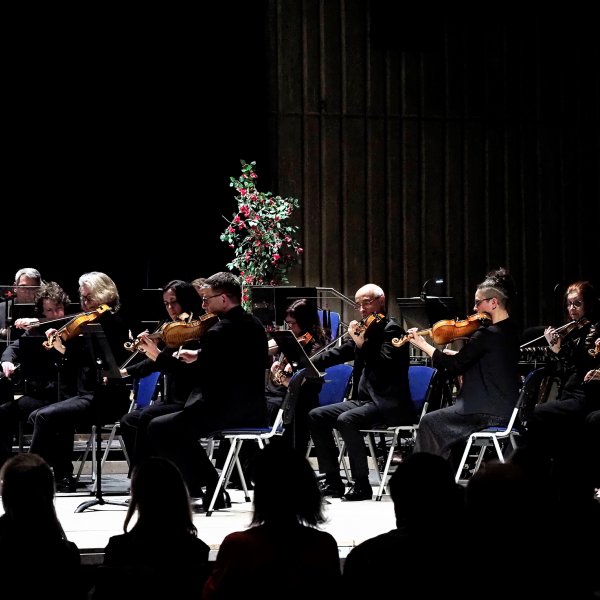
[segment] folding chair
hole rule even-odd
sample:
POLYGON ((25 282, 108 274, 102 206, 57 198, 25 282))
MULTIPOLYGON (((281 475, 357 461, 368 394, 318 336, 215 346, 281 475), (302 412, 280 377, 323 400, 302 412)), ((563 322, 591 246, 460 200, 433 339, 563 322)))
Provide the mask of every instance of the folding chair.
POLYGON ((509 445, 514 450, 517 446, 516 439, 520 434, 526 415, 539 400, 539 391, 544 380, 548 375, 547 368, 541 367, 530 372, 526 377, 521 388, 518 399, 506 427, 489 427, 471 434, 468 439, 459 465, 456 472, 455 481, 461 484, 466 484, 468 479, 462 477, 463 471, 466 467, 471 450, 475 447, 479 448, 473 470, 467 470, 473 475, 480 467, 487 448, 493 448, 499 461, 503 463, 505 459, 504 453, 509 445))
POLYGON ((300 383, 304 377, 304 368, 293 374, 289 382, 288 391, 272 425, 268 427, 256 427, 227 428, 213 432, 206 436, 209 446, 214 439, 227 439, 230 443, 230 447, 219 477, 216 488, 211 499, 206 515, 208 517, 212 516, 214 506, 221 489, 225 489, 234 467, 237 468, 246 502, 251 501, 242 467, 238 457, 244 441, 255 441, 261 450, 275 436, 282 436, 286 424, 292 423, 295 404, 295 398, 293 392, 300 383))
POLYGON ((409 425, 405 425, 378 427, 362 430, 366 435, 367 442, 372 459, 376 461, 374 434, 382 434, 386 439, 391 436, 385 465, 381 475, 376 467, 379 484, 376 501, 380 501, 383 495, 394 453, 400 440, 407 439, 414 444, 419 422, 423 415, 428 412, 433 396, 433 391, 437 386, 437 370, 428 366, 413 365, 408 367, 408 375, 411 397, 418 419, 416 423, 409 425))
MULTIPOLYGON (((161 372, 157 371, 150 374, 144 377, 134 380, 133 385, 133 396, 128 413, 137 408, 140 409, 150 405, 153 401, 154 396, 161 372)), ((109 434, 101 461, 101 468, 103 468, 108 457, 110 451, 117 450, 121 450, 128 464, 130 464, 130 460, 124 443, 121 436, 117 434, 121 422, 118 421, 113 424, 107 425, 103 427, 109 434), (118 442, 118 446, 114 445, 115 437, 117 437, 118 442)), ((92 476, 93 484, 91 492, 95 492, 97 485, 94 468, 96 464, 96 444, 94 443, 96 427, 92 425, 92 430, 82 457, 77 475, 77 480, 79 479, 85 462, 89 454, 90 447, 92 451, 92 476)))
MULTIPOLYGON (((352 366, 348 364, 339 364, 327 368, 324 374, 323 384, 319 396, 319 406, 324 406, 344 401, 348 397, 353 370, 352 366)), ((339 437, 337 430, 333 430, 336 444, 339 449, 339 462, 345 472, 347 480, 350 481, 350 475, 348 467, 346 463, 343 459, 343 444, 339 437)), ((307 450, 306 457, 309 458, 313 445, 311 438, 307 450)))

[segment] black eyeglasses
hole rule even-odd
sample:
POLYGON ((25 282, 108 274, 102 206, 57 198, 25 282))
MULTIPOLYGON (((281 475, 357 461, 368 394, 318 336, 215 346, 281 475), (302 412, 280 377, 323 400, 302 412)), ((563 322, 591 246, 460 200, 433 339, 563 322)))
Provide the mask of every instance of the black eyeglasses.
POLYGON ((201 302, 203 303, 211 299, 222 295, 222 293, 218 293, 210 296, 202 296, 201 298, 201 302))
POLYGON ((566 303, 567 308, 573 307, 576 308, 580 308, 583 304, 584 303, 580 300, 573 300, 575 301, 570 301, 566 303))
POLYGON ((93 299, 91 295, 80 295, 80 300, 87 303, 88 302, 93 301, 93 299))
POLYGON ((481 303, 485 301, 489 301, 494 298, 483 298, 485 299, 475 300, 474 304, 475 308, 478 308, 481 303))
POLYGON ((289 326, 295 325, 298 322, 294 320, 285 320, 285 323, 289 326))

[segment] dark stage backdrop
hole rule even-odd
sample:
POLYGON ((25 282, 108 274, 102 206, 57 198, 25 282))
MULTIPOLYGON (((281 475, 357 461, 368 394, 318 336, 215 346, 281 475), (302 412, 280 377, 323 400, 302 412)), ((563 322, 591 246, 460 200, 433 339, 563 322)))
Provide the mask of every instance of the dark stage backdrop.
POLYGON ((599 45, 593 17, 476 19, 444 18, 435 8, 398 19, 389 3, 376 0, 263 0, 202 5, 202 11, 82 14, 10 23, 4 82, 2 233, 1 284, 10 283, 17 267, 35 266, 74 293, 79 273, 101 269, 114 277, 127 301, 143 287, 156 287, 175 277, 190 279, 223 269, 233 255, 218 237, 236 206, 228 177, 239 173, 239 159, 258 161, 259 189, 300 198, 303 262, 290 274, 295 285, 332 287, 349 296, 366 280, 382 284, 390 298, 417 296, 425 280, 441 274, 447 285, 429 292, 456 298, 461 318, 471 313, 474 286, 492 266, 508 265, 516 277, 520 293, 515 308, 523 327, 561 321, 560 297, 566 283, 584 276, 599 284, 597 252, 599 192, 599 45), (34 236, 45 250, 35 253, 29 245, 34 236), (126 221, 125 206, 137 216, 126 221), (90 233, 92 221, 102 234, 90 233), (33 212, 33 199, 44 208, 33 212), (162 207, 150 212, 150 201, 162 207))
POLYGON ((191 279, 224 269, 233 254, 218 236, 237 207, 228 177, 240 174, 240 159, 257 161, 258 173, 266 171, 266 76, 264 44, 264 12, 261 2, 203 4, 202 10, 136 13, 90 11, 64 19, 55 13, 47 19, 31 16, 12 25, 3 89, 3 176, 0 284, 11 283, 18 267, 36 266, 46 280, 56 280, 76 298, 78 275, 91 270, 102 270, 115 279, 125 301, 133 302, 142 287, 157 287, 174 278, 191 279), (43 208, 34 211, 34 202, 43 208))

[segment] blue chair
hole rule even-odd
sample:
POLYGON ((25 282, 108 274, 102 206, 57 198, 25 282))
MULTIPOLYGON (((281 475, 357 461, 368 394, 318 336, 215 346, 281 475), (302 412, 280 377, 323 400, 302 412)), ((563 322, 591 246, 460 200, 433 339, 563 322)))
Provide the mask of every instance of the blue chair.
MULTIPOLYGON (((319 406, 324 406, 344 401, 348 396, 351 385, 351 380, 353 372, 353 367, 348 364, 339 364, 327 368, 324 374, 323 384, 319 396, 319 406)), ((350 479, 349 469, 346 463, 343 459, 343 444, 339 437, 338 431, 334 429, 333 432, 337 446, 340 450, 339 455, 339 461, 346 474, 346 479, 350 479)), ((306 457, 309 458, 313 445, 312 438, 308 446, 306 457)))
POLYGON ((326 332, 330 336, 332 340, 338 337, 339 330, 340 326, 340 314, 336 312, 323 309, 318 309, 319 316, 322 326, 326 332))
POLYGON ((437 370, 429 366, 413 365, 408 368, 408 376, 412 402, 418 417, 415 423, 408 425, 386 426, 362 430, 365 434, 370 453, 373 461, 377 462, 375 449, 374 434, 384 435, 386 439, 391 437, 385 465, 381 476, 377 467, 376 471, 380 485, 375 500, 380 501, 384 492, 394 453, 399 442, 404 441, 408 444, 414 444, 420 419, 429 411, 433 398, 433 392, 436 388, 437 376, 437 370))

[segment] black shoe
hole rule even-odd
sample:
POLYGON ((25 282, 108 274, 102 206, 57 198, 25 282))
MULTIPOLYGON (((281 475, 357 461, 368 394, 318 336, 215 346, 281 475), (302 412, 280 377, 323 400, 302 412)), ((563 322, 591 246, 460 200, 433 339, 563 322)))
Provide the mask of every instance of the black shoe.
POLYGON ((338 483, 330 483, 325 481, 320 483, 319 488, 322 496, 329 496, 338 498, 344 496, 345 490, 345 485, 341 481, 338 483))
MULTIPOLYGON (((222 491, 218 496, 213 507, 213 510, 217 510, 231 507, 231 500, 229 495, 227 491, 222 491)), ((214 493, 214 491, 207 490, 205 494, 201 505, 196 505, 194 508, 194 512, 207 512, 214 493), (196 510, 199 508, 201 510, 196 510)))
POLYGON ((72 476, 67 476, 56 481, 55 488, 56 486, 56 492, 63 493, 73 493, 77 491, 77 480, 72 476))
POLYGON ((355 483, 350 489, 343 497, 342 500, 347 501, 353 501, 372 500, 373 494, 372 489, 370 485, 362 484, 357 484, 355 483))

